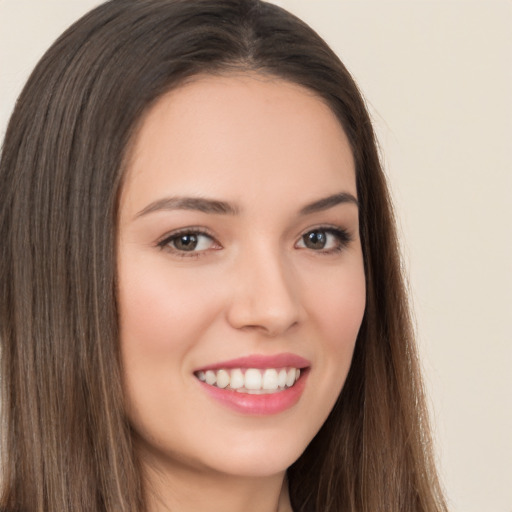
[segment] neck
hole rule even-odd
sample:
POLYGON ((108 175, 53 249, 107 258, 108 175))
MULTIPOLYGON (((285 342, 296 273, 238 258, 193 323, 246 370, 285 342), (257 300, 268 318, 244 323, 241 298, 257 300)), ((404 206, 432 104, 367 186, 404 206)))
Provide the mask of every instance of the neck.
POLYGON ((257 477, 246 477, 222 474, 214 471, 185 468, 174 464, 169 468, 158 467, 153 464, 145 465, 146 494, 148 505, 148 512, 213 512, 292 512, 288 492, 287 480, 284 472, 276 475, 257 477))

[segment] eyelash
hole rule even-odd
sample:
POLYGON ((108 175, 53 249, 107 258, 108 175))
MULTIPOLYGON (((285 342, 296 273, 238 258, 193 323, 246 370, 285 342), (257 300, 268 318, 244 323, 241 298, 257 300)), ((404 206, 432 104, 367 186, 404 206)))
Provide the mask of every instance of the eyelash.
POLYGON ((210 238, 214 244, 221 248, 221 246, 209 232, 200 228, 188 227, 190 228, 184 228, 173 232, 157 243, 157 246, 162 250, 166 250, 180 257, 187 258, 197 258, 203 255, 207 251, 188 251, 180 250, 171 246, 172 242, 185 235, 194 236, 204 236, 210 238))
MULTIPOLYGON (((222 248, 222 247, 209 232, 203 229, 191 227, 182 229, 173 232, 155 244, 162 250, 166 250, 179 257, 188 258, 197 258, 203 256, 208 249, 196 251, 196 250, 187 251, 178 249, 171 246, 172 242, 185 235, 194 236, 204 236, 210 238, 213 244, 219 246, 215 250, 222 248)), ((314 253, 325 255, 335 254, 344 250, 353 239, 347 230, 341 228, 329 226, 320 226, 304 232, 296 243, 295 248, 300 242, 304 243, 305 237, 313 233, 322 233, 336 237, 337 243, 335 247, 327 249, 312 249, 305 246, 297 249, 309 249, 314 253)))
MULTIPOLYGON (((349 232, 345 229, 331 226, 320 226, 309 230, 302 235, 299 240, 303 242, 306 236, 313 233, 322 233, 334 236, 337 240, 336 246, 329 249, 311 250, 315 253, 323 255, 330 255, 339 253, 345 249, 353 239, 349 232)), ((308 249, 308 247, 304 247, 304 249, 308 249)))

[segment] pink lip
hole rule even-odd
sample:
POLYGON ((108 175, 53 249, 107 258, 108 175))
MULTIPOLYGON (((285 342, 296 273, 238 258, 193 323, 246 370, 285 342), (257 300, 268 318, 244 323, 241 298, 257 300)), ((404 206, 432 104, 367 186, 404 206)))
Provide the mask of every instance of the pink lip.
POLYGON ((254 368, 258 369, 291 367, 300 368, 306 368, 311 365, 310 361, 297 355, 290 353, 282 353, 270 356, 254 354, 250 356, 242 357, 226 361, 219 362, 196 369, 194 372, 200 371, 239 368, 254 368))
POLYGON ((309 369, 302 372, 300 377, 293 386, 282 391, 270 394, 265 394, 257 395, 239 392, 232 390, 219 388, 207 384, 198 380, 197 382, 208 395, 222 404, 239 413, 250 415, 268 415, 277 414, 290 408, 298 402, 304 390, 309 373, 309 369))
POLYGON ((197 382, 206 393, 215 400, 237 412, 249 415, 268 415, 277 414, 290 408, 298 402, 304 390, 311 365, 310 361, 291 353, 283 353, 270 356, 266 355, 253 355, 220 362, 199 368, 193 372, 212 370, 239 368, 243 369, 252 368, 260 369, 293 367, 301 369, 301 375, 297 382, 291 387, 279 392, 259 395, 244 393, 228 389, 223 389, 212 386, 198 380, 197 382))

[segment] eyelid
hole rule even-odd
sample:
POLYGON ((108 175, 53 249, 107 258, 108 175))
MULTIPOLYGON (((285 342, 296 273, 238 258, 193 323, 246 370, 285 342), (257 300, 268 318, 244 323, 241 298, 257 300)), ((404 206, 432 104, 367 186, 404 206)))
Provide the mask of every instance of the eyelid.
POLYGON ((311 227, 304 231, 302 233, 296 243, 295 247, 302 241, 305 235, 317 231, 324 232, 335 236, 339 242, 336 247, 328 249, 320 249, 316 250, 305 247, 297 247, 300 249, 308 249, 315 253, 327 255, 339 252, 346 248, 349 243, 353 241, 354 238, 348 229, 336 225, 332 225, 322 225, 311 227))
MULTIPOLYGON (((203 255, 210 250, 218 250, 222 247, 213 234, 207 229, 203 227, 189 226, 191 227, 180 228, 167 233, 162 237, 156 241, 155 246, 162 250, 166 250, 180 257, 198 257, 203 255), (217 247, 194 251, 183 251, 172 247, 171 242, 180 236, 187 234, 209 237, 217 247)), ((311 227, 303 231, 294 246, 299 249, 308 249, 313 252, 320 254, 329 254, 342 251, 349 243, 353 241, 353 237, 347 229, 337 225, 326 224, 311 227), (319 249, 315 250, 307 247, 297 247, 297 245, 303 241, 303 237, 308 234, 316 231, 322 231, 336 237, 338 241, 336 247, 325 249, 319 249)))
POLYGON ((165 250, 180 257, 199 257, 205 253, 210 249, 206 249, 197 251, 181 251, 172 247, 171 242, 180 236, 188 234, 191 235, 204 236, 210 238, 216 246, 214 250, 218 250, 221 246, 214 236, 209 230, 202 227, 197 227, 191 226, 189 227, 176 229, 166 234, 158 240, 155 245, 161 250, 165 250))

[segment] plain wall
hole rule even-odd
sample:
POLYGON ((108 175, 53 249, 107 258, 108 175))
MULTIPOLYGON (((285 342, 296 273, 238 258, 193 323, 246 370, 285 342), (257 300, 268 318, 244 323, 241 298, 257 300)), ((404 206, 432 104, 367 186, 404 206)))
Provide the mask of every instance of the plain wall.
MULTIPOLYGON (((442 476, 453 512, 512 512, 512 223, 512 1, 491 1, 284 0, 275 1, 306 20, 332 45, 354 76, 365 94, 379 135, 383 157, 395 201, 417 321, 418 338, 430 396, 442 476)), ((0 134, 2 138, 15 100, 29 73, 46 48, 73 20, 100 2, 91 0, 0 0, 0 134)))

